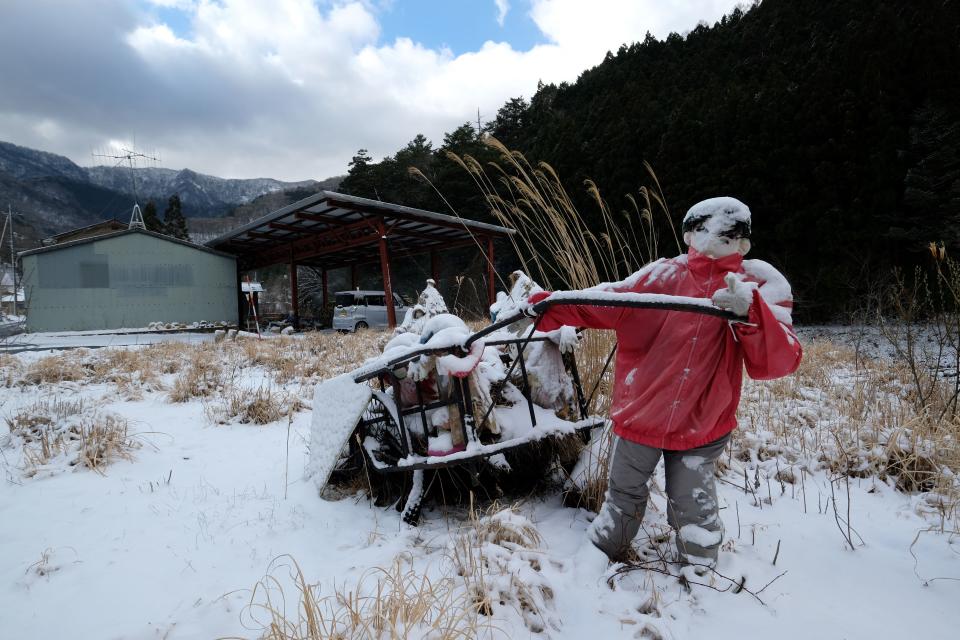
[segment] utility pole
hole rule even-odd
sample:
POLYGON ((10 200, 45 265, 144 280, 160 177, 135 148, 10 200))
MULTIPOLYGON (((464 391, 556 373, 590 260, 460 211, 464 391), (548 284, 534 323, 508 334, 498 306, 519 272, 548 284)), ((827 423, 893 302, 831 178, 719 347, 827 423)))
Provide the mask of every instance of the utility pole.
POLYGON ((10 231, 11 272, 13 286, 12 307, 12 311, 11 315, 16 316, 16 309, 18 294, 18 290, 16 262, 14 243, 13 213, 10 205, 8 203, 8 224, 10 231))

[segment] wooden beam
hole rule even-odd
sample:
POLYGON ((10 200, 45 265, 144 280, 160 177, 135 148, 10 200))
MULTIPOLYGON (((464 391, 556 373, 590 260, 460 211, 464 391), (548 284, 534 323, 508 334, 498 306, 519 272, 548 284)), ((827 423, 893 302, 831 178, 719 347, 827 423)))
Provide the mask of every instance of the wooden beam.
POLYGON ((247 231, 246 235, 250 237, 271 240, 283 240, 284 238, 280 236, 273 235, 270 233, 265 233, 253 231, 247 231))
POLYGON ((291 302, 294 330, 300 331, 299 299, 298 282, 298 269, 296 261, 294 260, 291 251, 291 261, 289 266, 290 272, 290 284, 291 302))
MULTIPOLYGON (((390 249, 390 256, 391 260, 419 255, 429 252, 432 249, 440 249, 444 250, 468 247, 476 248, 476 242, 472 239, 455 243, 451 243, 440 246, 434 245, 422 248, 399 250, 390 249)), ((360 257, 347 259, 339 259, 328 262, 319 261, 326 269, 343 268, 375 264, 379 262, 379 254, 369 253, 371 254, 360 257)))
POLYGON ((302 261, 314 257, 343 250, 349 248, 377 242, 377 233, 371 229, 365 221, 360 221, 343 227, 327 230, 323 233, 311 234, 304 237, 284 242, 284 238, 272 237, 271 239, 283 242, 272 247, 264 247, 262 251, 254 255, 247 256, 250 261, 263 266, 288 262, 291 251, 295 260, 302 261))
POLYGON ((329 298, 328 291, 328 273, 326 268, 322 268, 322 304, 324 308, 328 305, 329 298))
POLYGON ((392 328, 396 328, 396 312, 394 303, 392 286, 390 274, 389 255, 385 225, 382 218, 377 220, 379 235, 379 250, 384 290, 386 301, 388 327, 392 328))
POLYGON ((267 224, 270 228, 275 229, 297 232, 299 233, 306 232, 311 232, 316 230, 315 227, 309 227, 302 225, 297 225, 275 222, 271 222, 267 224))
MULTIPOLYGON (((323 222, 331 225, 340 226, 350 224, 357 221, 345 221, 334 217, 303 211, 294 213, 294 218, 298 219, 319 222, 323 222)), ((334 207, 327 210, 328 211, 335 211, 340 207, 334 207)))
POLYGON ((234 244, 239 245, 257 247, 261 247, 265 245, 262 243, 249 240, 231 239, 224 244, 229 245, 234 244))
POLYGON ((443 235, 406 229, 402 227, 396 226, 388 230, 388 235, 394 234, 409 237, 419 238, 439 242, 447 242, 453 240, 458 240, 462 238, 455 235, 443 235))

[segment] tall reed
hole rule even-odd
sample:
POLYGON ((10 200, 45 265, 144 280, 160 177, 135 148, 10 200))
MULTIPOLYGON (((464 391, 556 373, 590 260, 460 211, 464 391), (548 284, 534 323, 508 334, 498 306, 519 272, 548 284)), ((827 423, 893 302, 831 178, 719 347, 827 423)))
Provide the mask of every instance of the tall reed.
MULTIPOLYGON (((593 216, 584 216, 576 206, 553 167, 546 162, 532 163, 519 151, 509 149, 491 136, 483 140, 499 154, 499 161, 483 165, 475 157, 448 152, 447 157, 469 173, 484 197, 491 213, 502 225, 517 232, 510 240, 524 271, 546 289, 583 289, 602 283, 622 280, 646 263, 658 257, 661 250, 657 220, 670 229, 678 250, 680 243, 663 192, 651 166, 645 163, 649 185, 626 197, 629 208, 614 212, 593 181, 585 180, 584 189, 597 210, 593 216)), ((578 356, 578 363, 586 394, 592 394, 590 410, 600 416, 607 413, 612 392, 612 368, 604 369, 615 346, 615 337, 611 332, 589 331, 584 336, 578 356)), ((602 460, 587 483, 587 503, 600 506, 606 489, 608 437, 599 454, 602 460)))

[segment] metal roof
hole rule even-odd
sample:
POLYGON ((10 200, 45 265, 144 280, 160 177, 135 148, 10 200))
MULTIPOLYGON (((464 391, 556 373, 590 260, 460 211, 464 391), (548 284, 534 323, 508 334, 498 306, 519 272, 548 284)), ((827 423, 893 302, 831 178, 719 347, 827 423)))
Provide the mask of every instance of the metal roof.
POLYGON ((505 227, 419 209, 322 190, 316 194, 274 211, 207 242, 206 246, 238 256, 242 268, 255 268, 295 260, 299 264, 332 268, 378 261, 380 232, 388 239, 392 258, 430 251, 477 245, 477 239, 510 237, 514 231, 505 227))
POLYGON ((204 245, 197 244, 155 232, 139 228, 132 228, 105 234, 86 237, 71 241, 64 242, 20 252, 16 256, 21 257, 57 251, 93 242, 98 242, 133 233, 144 234, 162 240, 186 246, 196 250, 221 256, 227 258, 235 259, 236 255, 216 250, 204 245))

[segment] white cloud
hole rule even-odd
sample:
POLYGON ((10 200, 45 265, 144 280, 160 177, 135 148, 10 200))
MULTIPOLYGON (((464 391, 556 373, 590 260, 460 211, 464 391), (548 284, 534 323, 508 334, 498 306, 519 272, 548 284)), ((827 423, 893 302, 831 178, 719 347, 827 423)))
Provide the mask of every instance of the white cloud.
POLYGON ((497 20, 498 24, 502 27, 504 23, 506 16, 509 12, 510 6, 509 0, 494 0, 496 6, 497 12, 497 20))
POLYGON ((198 0, 147 0, 148 4, 160 7, 184 10, 189 10, 195 8, 198 0))
MULTIPOLYGON (((179 35, 150 15, 130 10, 101 13, 92 32, 81 9, 69 17, 54 0, 35 0, 49 14, 21 12, 7 28, 0 25, 0 75, 11 78, 0 98, 0 138, 66 154, 86 165, 90 149, 103 146, 108 139, 135 137, 146 147, 160 152, 167 167, 184 167, 224 176, 268 176, 287 179, 318 178, 345 172, 348 160, 358 148, 368 148, 376 158, 392 153, 420 131, 438 143, 445 132, 476 117, 477 108, 489 119, 509 97, 532 95, 538 82, 570 81, 624 43, 642 39, 648 29, 659 36, 692 28, 701 17, 712 21, 734 6, 733 0, 690 0, 671 10, 652 0, 531 0, 530 16, 549 41, 520 52, 505 43, 487 42, 479 50, 456 55, 445 49, 430 49, 403 37, 383 44, 377 17, 383 5, 375 1, 251 0, 151 0, 155 4, 175 5, 185 9, 192 20, 189 35, 179 35), (42 24, 56 14, 67 27, 49 36, 50 56, 25 70, 8 61, 29 48, 18 34, 28 22, 42 24)), ((507 15, 509 2, 496 0, 499 17, 507 15)), ((109 0, 88 0, 109 9, 118 7, 109 0)))

